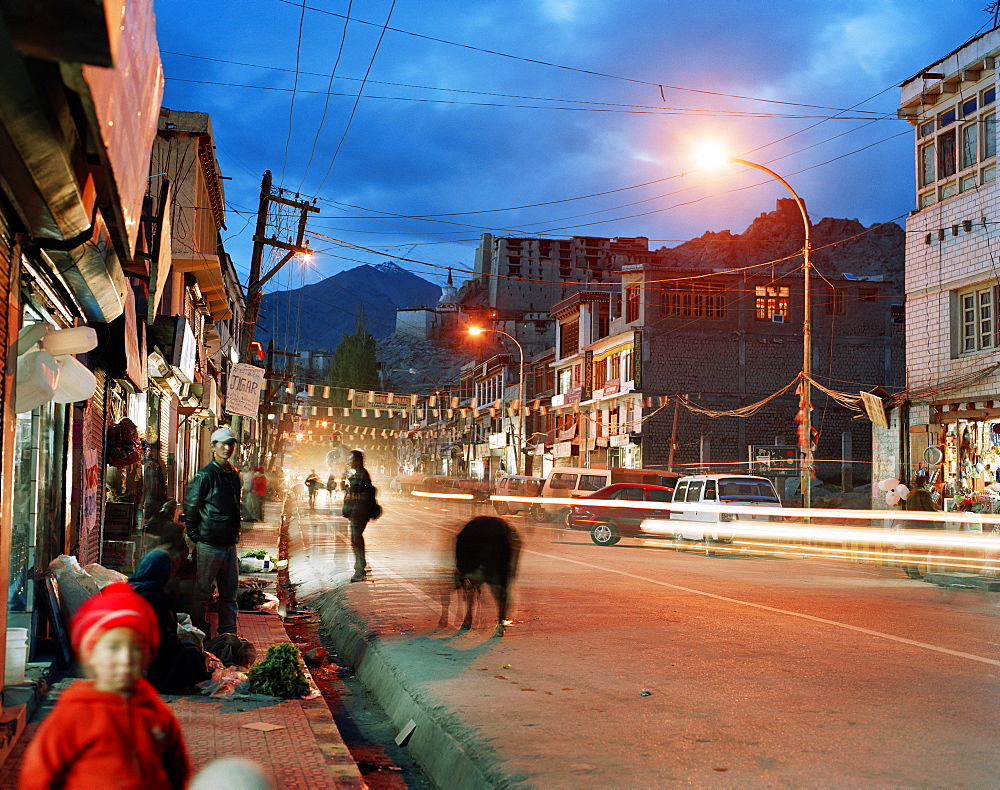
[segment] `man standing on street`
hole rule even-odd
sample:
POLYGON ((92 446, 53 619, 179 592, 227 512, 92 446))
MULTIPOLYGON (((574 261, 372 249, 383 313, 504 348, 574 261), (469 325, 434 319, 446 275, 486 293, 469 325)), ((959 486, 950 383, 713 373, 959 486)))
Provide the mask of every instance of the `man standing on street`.
POLYGON ((239 474, 229 461, 236 449, 237 439, 228 427, 220 427, 211 435, 213 460, 195 474, 187 488, 184 503, 186 532, 195 545, 194 558, 196 566, 196 605, 191 620, 210 637, 207 609, 211 600, 213 584, 218 587, 218 634, 236 633, 237 615, 236 599, 239 575, 239 563, 236 550, 241 528, 241 480, 239 474))

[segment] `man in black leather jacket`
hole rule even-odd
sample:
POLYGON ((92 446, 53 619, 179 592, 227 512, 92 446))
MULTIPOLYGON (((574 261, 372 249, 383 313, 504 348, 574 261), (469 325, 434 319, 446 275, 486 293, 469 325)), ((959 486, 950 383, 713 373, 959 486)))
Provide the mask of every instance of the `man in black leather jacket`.
POLYGON ((218 589, 218 634, 236 633, 237 615, 236 597, 239 577, 239 562, 236 549, 241 530, 241 482, 239 474, 230 462, 238 441, 228 427, 221 427, 212 434, 213 460, 197 472, 188 485, 184 502, 185 523, 187 534, 195 546, 194 557, 197 571, 196 604, 192 619, 195 626, 204 631, 207 638, 211 634, 206 610, 212 598, 213 583, 218 589))

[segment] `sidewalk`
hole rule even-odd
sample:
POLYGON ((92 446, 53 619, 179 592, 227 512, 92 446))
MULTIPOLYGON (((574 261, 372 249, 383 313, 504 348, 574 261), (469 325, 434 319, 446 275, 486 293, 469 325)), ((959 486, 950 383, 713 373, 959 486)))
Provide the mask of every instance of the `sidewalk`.
MULTIPOLYGON (((194 772, 212 760, 220 757, 239 756, 258 761, 272 771, 280 788, 291 790, 298 788, 366 788, 359 770, 343 741, 323 698, 282 700, 218 699, 201 696, 164 696, 181 725, 194 772)), ((269 645, 289 641, 280 618, 275 614, 241 611, 238 615, 238 633, 256 646, 258 659, 263 659, 269 645)), ((265 522, 247 526, 238 550, 240 554, 253 549, 264 549, 276 557, 279 539, 281 504, 268 503, 265 508, 265 522)), ((53 706, 61 682, 56 686, 37 712, 8 760, 0 769, 0 788, 16 788, 17 768, 23 749, 47 711, 53 706)))

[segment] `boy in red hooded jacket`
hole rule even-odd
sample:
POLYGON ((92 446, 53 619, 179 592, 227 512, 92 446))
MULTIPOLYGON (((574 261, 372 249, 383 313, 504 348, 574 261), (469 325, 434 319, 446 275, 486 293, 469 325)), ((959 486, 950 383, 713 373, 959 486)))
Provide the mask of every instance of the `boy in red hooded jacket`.
POLYGON ((117 583, 86 601, 72 619, 71 636, 75 651, 89 679, 75 682, 63 692, 26 749, 20 772, 19 789, 30 790, 37 788, 124 788, 140 790, 185 788, 190 768, 178 721, 142 675, 160 641, 156 616, 149 604, 126 583, 117 583))

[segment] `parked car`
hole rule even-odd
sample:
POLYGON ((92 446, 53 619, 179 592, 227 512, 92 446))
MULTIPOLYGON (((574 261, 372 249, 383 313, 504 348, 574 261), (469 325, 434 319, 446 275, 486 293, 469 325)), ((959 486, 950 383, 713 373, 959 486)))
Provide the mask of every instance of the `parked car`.
POLYGON ((781 501, 772 483, 768 478, 747 475, 711 474, 687 476, 679 479, 675 488, 673 502, 691 505, 711 505, 711 509, 700 510, 696 508, 682 510, 672 509, 667 519, 651 519, 643 523, 642 528, 644 532, 693 541, 732 541, 733 533, 724 527, 727 522, 738 519, 772 520, 770 515, 733 515, 713 506, 725 505, 780 507, 781 501))
MULTIPOLYGON (((672 487, 679 474, 662 470, 619 468, 608 469, 563 467, 553 469, 547 477, 541 491, 541 496, 556 498, 585 497, 611 484, 625 483, 672 487)), ((539 520, 549 519, 565 523, 570 511, 568 504, 552 505, 539 504, 535 506, 534 515, 539 520)))
POLYGON ((488 482, 474 479, 462 478, 440 475, 424 475, 417 485, 412 486, 411 491, 421 491, 426 493, 449 494, 468 494, 472 496, 474 502, 478 504, 488 503, 490 490, 488 482))
POLYGON ((622 483, 607 486, 585 497, 571 507, 566 523, 569 528, 589 530, 593 543, 602 546, 616 545, 624 537, 636 537, 642 534, 641 525, 643 521, 652 518, 669 518, 669 510, 658 511, 646 509, 590 504, 593 500, 662 503, 666 505, 672 501, 673 489, 662 486, 622 483))
MULTIPOLYGON (((498 480, 495 493, 496 496, 538 497, 545 481, 541 478, 516 475, 505 475, 498 480)), ((532 514, 534 505, 531 503, 513 502, 494 499, 493 504, 497 514, 501 516, 521 513, 532 514)))

